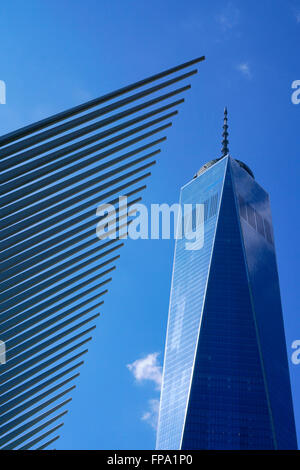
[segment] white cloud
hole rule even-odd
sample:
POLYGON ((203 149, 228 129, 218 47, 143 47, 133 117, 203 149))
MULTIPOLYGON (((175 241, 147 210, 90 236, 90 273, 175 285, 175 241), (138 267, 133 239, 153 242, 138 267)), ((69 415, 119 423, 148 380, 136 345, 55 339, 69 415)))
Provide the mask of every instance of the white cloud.
POLYGON ((190 18, 183 19, 180 23, 180 25, 182 29, 190 32, 191 31, 201 31, 203 28, 203 21, 197 17, 188 17, 190 18))
POLYGON ((251 78, 252 76, 252 75, 249 64, 247 63, 242 63, 237 66, 237 70, 239 70, 242 74, 248 78, 251 78))
POLYGON ((224 32, 230 30, 238 24, 240 19, 240 12, 230 1, 219 15, 217 15, 216 20, 220 25, 224 32))
MULTIPOLYGON (((159 363, 158 359, 159 353, 155 352, 147 355, 146 357, 137 360, 132 363, 127 365, 127 368, 131 371, 137 382, 141 382, 145 380, 148 380, 153 382, 157 391, 159 391, 161 387, 162 377, 162 368, 159 363)), ((141 417, 142 421, 147 422, 152 428, 156 430, 158 419, 159 403, 159 399, 152 399, 148 401, 148 410, 144 412, 141 417)))
POLYGON ((133 374, 136 380, 139 382, 146 380, 149 380, 154 382, 157 389, 160 390, 162 378, 162 369, 158 361, 158 357, 159 353, 155 353, 149 354, 145 357, 137 360, 132 363, 127 365, 127 367, 133 374))
POLYGON ((291 10, 292 12, 293 17, 299 25, 300 21, 300 6, 298 5, 294 5, 291 10))
POLYGON ((92 93, 89 90, 79 87, 74 86, 72 90, 73 99, 74 99, 76 103, 79 103, 91 100, 93 97, 92 93))
POLYGON ((157 399, 152 399, 148 401, 149 405, 149 410, 142 415, 142 420, 147 422, 152 428, 156 430, 158 421, 159 404, 159 400, 157 399))

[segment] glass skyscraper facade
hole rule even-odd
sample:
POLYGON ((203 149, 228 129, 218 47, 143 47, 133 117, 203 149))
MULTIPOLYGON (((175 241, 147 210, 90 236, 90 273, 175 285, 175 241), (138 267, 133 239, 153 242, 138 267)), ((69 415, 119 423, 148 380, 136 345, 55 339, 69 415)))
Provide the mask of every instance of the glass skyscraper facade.
POLYGON ((206 165, 198 172, 195 178, 181 189, 180 204, 204 204, 204 244, 200 249, 187 251, 185 238, 176 240, 170 303, 156 448, 162 449, 297 449, 297 443, 282 313, 269 199, 268 195, 255 180, 250 170, 242 163, 227 155, 206 165))

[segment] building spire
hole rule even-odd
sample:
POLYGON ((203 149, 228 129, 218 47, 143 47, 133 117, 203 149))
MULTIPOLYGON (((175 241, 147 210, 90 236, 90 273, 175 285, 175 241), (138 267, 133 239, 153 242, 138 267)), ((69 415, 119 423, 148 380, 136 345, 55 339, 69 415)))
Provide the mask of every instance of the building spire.
POLYGON ((222 156, 226 156, 229 152, 229 148, 228 131, 228 121, 227 114, 228 116, 227 107, 225 107, 224 112, 224 121, 223 128, 224 130, 222 136, 223 136, 222 145, 222 156))

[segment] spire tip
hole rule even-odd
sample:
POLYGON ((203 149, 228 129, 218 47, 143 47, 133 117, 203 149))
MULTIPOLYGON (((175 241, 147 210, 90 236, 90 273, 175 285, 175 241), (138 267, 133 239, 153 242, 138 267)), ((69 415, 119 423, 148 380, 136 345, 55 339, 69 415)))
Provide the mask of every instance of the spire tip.
POLYGON ((222 155, 223 157, 227 155, 229 152, 228 127, 228 117, 227 119, 228 111, 226 106, 224 109, 224 117, 223 132, 222 151, 222 155))

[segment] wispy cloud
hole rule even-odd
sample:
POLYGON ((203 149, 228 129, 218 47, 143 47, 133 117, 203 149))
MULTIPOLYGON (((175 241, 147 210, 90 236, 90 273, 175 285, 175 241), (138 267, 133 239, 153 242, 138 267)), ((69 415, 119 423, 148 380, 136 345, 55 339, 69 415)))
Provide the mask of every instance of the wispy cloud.
POLYGON ((299 25, 300 23, 300 5, 298 4, 293 6, 292 5, 291 11, 293 18, 293 20, 294 18, 299 25))
POLYGON ((240 13, 239 9, 235 7, 232 3, 233 2, 228 2, 224 9, 216 16, 216 20, 219 24, 224 32, 232 29, 239 23, 240 19, 240 13))
POLYGON ((127 367, 133 374, 136 380, 139 382, 146 380, 149 380, 154 382, 157 389, 160 389, 161 385, 162 375, 162 369, 158 361, 158 357, 159 353, 155 352, 147 355, 146 357, 137 360, 132 363, 127 365, 127 367))
POLYGON ((249 79, 253 77, 252 76, 251 70, 249 64, 245 62, 246 63, 242 63, 237 66, 237 70, 239 70, 243 75, 249 79))
POLYGON ((87 101, 92 99, 93 97, 92 93, 88 90, 80 87, 75 86, 72 90, 72 94, 75 101, 79 103, 87 101))
POLYGON ((145 412, 142 416, 142 420, 148 423, 152 428, 156 430, 158 421, 159 404, 159 400, 157 399, 152 399, 148 401, 149 406, 149 410, 145 412))
POLYGON ((203 28, 203 21, 197 17, 191 17, 183 19, 180 23, 180 25, 182 29, 190 32, 191 31, 201 31, 203 28))

